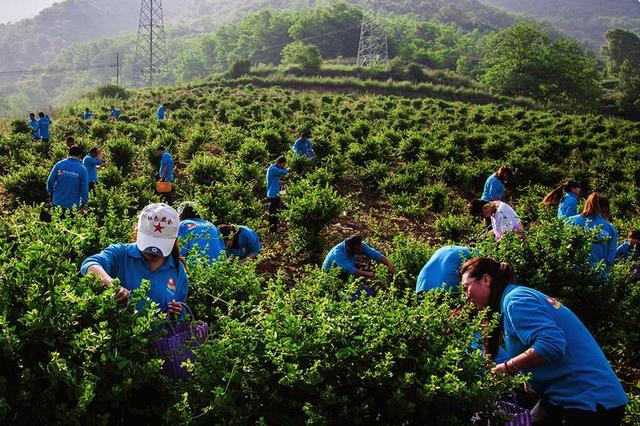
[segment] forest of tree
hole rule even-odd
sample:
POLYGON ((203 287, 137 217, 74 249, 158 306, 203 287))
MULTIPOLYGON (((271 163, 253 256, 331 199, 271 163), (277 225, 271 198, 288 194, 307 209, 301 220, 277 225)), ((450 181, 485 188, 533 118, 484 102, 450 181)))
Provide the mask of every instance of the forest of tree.
POLYGON ((626 29, 636 32, 640 32, 640 3, 636 0, 539 0, 535 1, 525 0, 480 0, 486 4, 502 8, 514 12, 526 14, 534 18, 546 20, 566 32, 569 36, 588 43, 596 52, 604 42, 603 35, 609 28, 617 28, 626 29))

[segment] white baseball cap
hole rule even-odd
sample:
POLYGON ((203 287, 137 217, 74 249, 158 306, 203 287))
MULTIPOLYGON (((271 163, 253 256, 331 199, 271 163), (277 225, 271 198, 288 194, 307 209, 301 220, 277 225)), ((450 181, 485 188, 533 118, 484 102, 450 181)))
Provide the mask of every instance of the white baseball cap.
POLYGON ((179 223, 179 216, 176 210, 167 204, 160 203, 151 204, 144 208, 139 217, 137 228, 137 236, 136 245, 140 251, 163 256, 168 257, 171 253, 177 238, 179 223))

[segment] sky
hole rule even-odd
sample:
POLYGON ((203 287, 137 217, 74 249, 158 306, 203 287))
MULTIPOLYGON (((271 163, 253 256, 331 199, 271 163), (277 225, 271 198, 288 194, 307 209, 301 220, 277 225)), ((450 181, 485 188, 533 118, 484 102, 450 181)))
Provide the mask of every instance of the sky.
POLYGON ((63 0, 0 0, 0 23, 15 22, 19 20, 36 16, 40 11, 50 6, 54 3, 63 0))

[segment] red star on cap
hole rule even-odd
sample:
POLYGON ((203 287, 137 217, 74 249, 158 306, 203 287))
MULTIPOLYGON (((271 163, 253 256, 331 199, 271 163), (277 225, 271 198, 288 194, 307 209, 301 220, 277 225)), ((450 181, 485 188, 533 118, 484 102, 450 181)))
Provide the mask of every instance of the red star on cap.
POLYGON ((159 222, 157 225, 154 225, 154 232, 157 232, 162 233, 162 229, 164 229, 164 226, 163 228, 159 222))

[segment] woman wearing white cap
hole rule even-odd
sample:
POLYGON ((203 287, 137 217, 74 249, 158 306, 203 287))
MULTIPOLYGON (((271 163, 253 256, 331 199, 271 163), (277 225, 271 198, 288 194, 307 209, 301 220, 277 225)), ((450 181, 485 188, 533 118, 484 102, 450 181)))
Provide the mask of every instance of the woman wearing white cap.
POLYGON ((145 207, 139 217, 135 244, 112 244, 100 253, 89 257, 83 261, 80 272, 84 275, 90 273, 99 277, 104 287, 111 287, 114 277, 121 281, 115 297, 120 302, 125 302, 129 297, 130 292, 140 287, 142 280, 149 280, 150 286, 148 296, 160 306, 163 312, 168 312, 177 316, 182 313, 182 306, 179 302, 185 302, 188 289, 188 279, 183 265, 180 260, 177 239, 178 228, 180 224, 178 212, 167 204, 159 203, 145 207))

